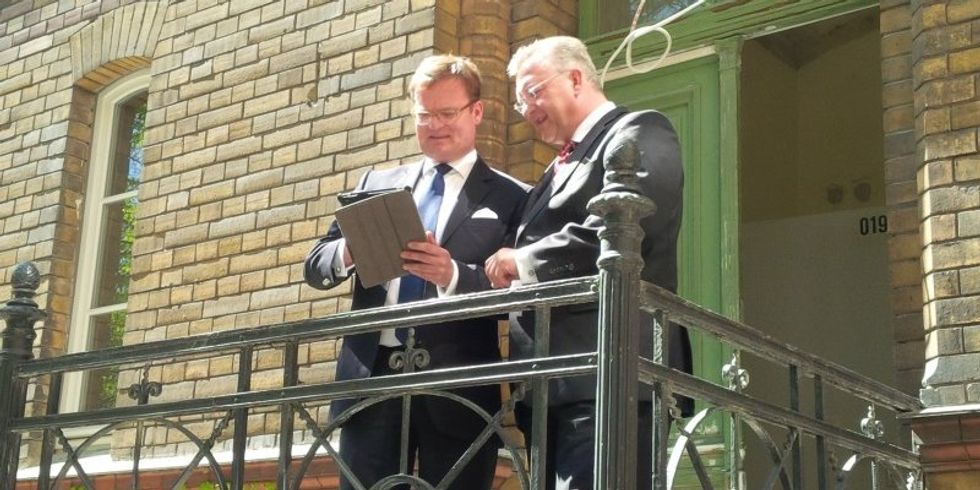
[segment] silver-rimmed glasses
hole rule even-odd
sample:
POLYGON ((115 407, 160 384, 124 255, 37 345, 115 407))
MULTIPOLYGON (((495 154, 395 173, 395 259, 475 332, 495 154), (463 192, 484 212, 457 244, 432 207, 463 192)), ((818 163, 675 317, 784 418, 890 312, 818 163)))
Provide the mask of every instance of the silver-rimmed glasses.
POLYGON ((418 110, 413 111, 417 125, 426 127, 431 126, 437 121, 444 125, 454 123, 461 113, 477 102, 477 100, 473 100, 467 104, 457 109, 442 109, 430 112, 418 110))
POLYGON ((524 115, 527 110, 530 103, 536 102, 545 86, 552 81, 565 73, 565 71, 560 71, 544 80, 524 89, 521 93, 518 93, 516 103, 512 106, 516 111, 522 115, 524 115))

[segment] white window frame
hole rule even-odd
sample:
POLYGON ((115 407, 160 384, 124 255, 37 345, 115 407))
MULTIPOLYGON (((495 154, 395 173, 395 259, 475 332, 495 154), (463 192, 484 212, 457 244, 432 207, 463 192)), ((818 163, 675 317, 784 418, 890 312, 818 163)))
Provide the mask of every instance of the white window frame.
MULTIPOLYGON (((91 151, 81 219, 80 240, 67 346, 68 354, 88 351, 91 317, 118 311, 126 311, 127 303, 93 307, 95 290, 94 282, 100 269, 101 241, 106 219, 105 206, 137 196, 136 190, 105 197, 111 164, 110 157, 113 152, 119 103, 149 88, 150 74, 148 68, 128 75, 114 82, 98 94, 92 132, 91 151)), ((64 373, 60 414, 80 411, 86 372, 74 371, 64 373)))

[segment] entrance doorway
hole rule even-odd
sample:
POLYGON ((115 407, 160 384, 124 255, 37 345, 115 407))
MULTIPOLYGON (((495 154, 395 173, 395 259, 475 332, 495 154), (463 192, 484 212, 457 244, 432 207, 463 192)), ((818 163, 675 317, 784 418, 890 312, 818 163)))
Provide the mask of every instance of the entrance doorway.
MULTIPOLYGON (((885 205, 878 11, 872 8, 744 42, 740 86, 740 259, 743 321, 776 338, 888 384, 895 385, 885 205)), ((751 374, 750 394, 788 407, 789 385, 787 369, 777 369, 765 360, 745 356, 742 364, 751 374)), ((868 407, 826 387, 824 391, 826 419, 856 430, 868 407)), ((765 448, 750 434, 745 434, 747 489, 761 486, 771 465, 765 448)), ((801 385, 801 410, 813 414, 813 384, 806 380, 801 385)), ((808 464, 803 487, 816 486, 815 466, 808 464)), ((802 449, 813 460, 812 441, 802 449)), ((773 431, 774 440, 782 442, 785 432, 773 431)), ((851 454, 835 454, 841 463, 851 454)), ((896 428, 888 428, 894 438, 896 428)))

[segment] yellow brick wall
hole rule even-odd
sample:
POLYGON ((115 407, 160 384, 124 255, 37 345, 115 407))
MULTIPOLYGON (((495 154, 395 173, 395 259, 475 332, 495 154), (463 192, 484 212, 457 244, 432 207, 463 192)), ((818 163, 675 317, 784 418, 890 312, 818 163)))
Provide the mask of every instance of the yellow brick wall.
MULTIPOLYGON (((511 34, 510 53, 516 51, 519 47, 536 39, 553 35, 577 35, 577 14, 578 2, 574 0, 512 0, 510 24, 511 34)), ((508 173, 527 182, 533 182, 538 179, 554 156, 556 149, 537 140, 532 127, 517 112, 510 108, 517 99, 512 86, 509 90, 507 129, 508 155, 508 173)))
POLYGON ((916 185, 915 128, 913 117, 911 10, 908 1, 881 1, 880 14, 882 90, 886 199, 889 222, 889 253, 891 288, 891 302, 894 318, 896 380, 903 391, 916 394, 921 383, 923 352, 921 278, 920 252, 921 242, 916 185))
POLYGON ((980 18, 980 2, 957 0, 948 2, 911 2, 914 107, 916 138, 917 186, 922 235, 922 256, 926 370, 921 397, 926 406, 946 406, 980 402, 980 288, 977 283, 980 260, 980 118, 980 38, 975 35, 980 18))

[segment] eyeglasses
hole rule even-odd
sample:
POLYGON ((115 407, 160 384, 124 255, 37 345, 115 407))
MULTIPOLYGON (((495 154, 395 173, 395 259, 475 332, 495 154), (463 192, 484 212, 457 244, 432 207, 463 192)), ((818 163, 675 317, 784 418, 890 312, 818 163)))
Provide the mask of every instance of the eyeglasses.
POLYGON ((443 125, 447 125, 455 122, 461 113, 475 104, 478 100, 474 100, 457 109, 443 109, 431 112, 415 110, 414 114, 417 125, 426 127, 431 126, 437 121, 443 125))
POLYGON ((517 99, 513 107, 517 112, 523 115, 528 110, 529 103, 538 101, 541 91, 549 83, 560 76, 566 73, 565 71, 560 71, 542 81, 535 84, 530 87, 524 89, 523 92, 517 95, 517 99))

